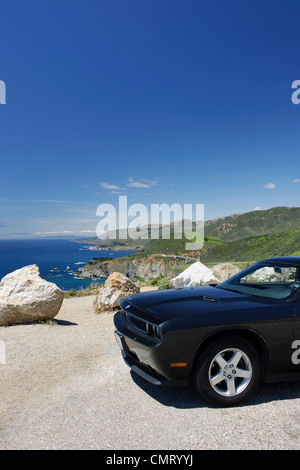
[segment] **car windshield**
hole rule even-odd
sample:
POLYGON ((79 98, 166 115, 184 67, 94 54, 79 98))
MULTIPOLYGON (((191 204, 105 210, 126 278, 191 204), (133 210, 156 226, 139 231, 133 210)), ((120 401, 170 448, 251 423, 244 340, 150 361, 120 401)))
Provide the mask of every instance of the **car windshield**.
POLYGON ((251 295, 273 299, 286 299, 292 295, 300 286, 300 270, 298 267, 285 265, 278 263, 259 263, 246 269, 219 285, 220 288, 237 292, 242 294, 251 295))

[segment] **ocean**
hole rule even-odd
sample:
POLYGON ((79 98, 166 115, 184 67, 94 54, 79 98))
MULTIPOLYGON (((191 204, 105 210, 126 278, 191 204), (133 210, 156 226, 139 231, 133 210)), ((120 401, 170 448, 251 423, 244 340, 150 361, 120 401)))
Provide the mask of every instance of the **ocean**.
POLYGON ((127 251, 114 251, 110 250, 100 251, 89 250, 90 245, 71 240, 61 239, 15 239, 13 240, 0 240, 0 279, 10 272, 28 265, 37 264, 39 268, 41 277, 46 280, 54 283, 60 288, 65 291, 73 289, 77 290, 88 287, 90 284, 103 283, 104 279, 96 280, 75 278, 75 272, 94 257, 106 257, 117 258, 132 253, 127 251))

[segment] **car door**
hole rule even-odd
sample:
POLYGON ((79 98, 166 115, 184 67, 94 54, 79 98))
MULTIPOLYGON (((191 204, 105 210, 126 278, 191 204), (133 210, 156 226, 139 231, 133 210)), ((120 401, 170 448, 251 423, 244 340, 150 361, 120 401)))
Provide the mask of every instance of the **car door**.
POLYGON ((295 309, 295 315, 294 330, 293 341, 291 345, 291 357, 292 371, 300 374, 300 296, 293 302, 295 309))
POLYGON ((264 310, 263 308, 264 313, 262 317, 262 321, 260 325, 257 324, 257 330, 261 332, 267 343, 269 362, 269 370, 270 376, 275 378, 286 374, 291 373, 291 355, 292 351, 291 347, 294 337, 295 311, 295 303, 287 301, 279 301, 271 300, 266 303, 264 310))

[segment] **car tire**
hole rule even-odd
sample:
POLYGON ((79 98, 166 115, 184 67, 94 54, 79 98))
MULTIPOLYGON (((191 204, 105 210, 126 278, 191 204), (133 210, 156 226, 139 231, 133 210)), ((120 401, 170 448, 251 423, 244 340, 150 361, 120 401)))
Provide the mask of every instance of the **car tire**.
POLYGON ((193 382, 197 392, 208 402, 213 405, 222 407, 235 406, 242 404, 254 393, 261 380, 261 361, 258 353, 250 342, 242 338, 235 336, 230 336, 217 339, 208 345, 201 353, 196 362, 193 374, 193 382))

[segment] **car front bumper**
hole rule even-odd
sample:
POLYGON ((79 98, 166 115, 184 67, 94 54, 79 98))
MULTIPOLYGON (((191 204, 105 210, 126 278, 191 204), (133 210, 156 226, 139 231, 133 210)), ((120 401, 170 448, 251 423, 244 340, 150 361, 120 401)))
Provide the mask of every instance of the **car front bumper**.
POLYGON ((116 328, 115 333, 116 341, 120 348, 124 361, 131 369, 134 372, 152 384, 160 386, 171 385, 186 385, 190 379, 186 376, 186 372, 178 369, 171 369, 169 361, 169 352, 163 343, 155 344, 148 342, 144 339, 139 338, 125 328, 121 320, 120 311, 114 317, 114 323, 116 328))

